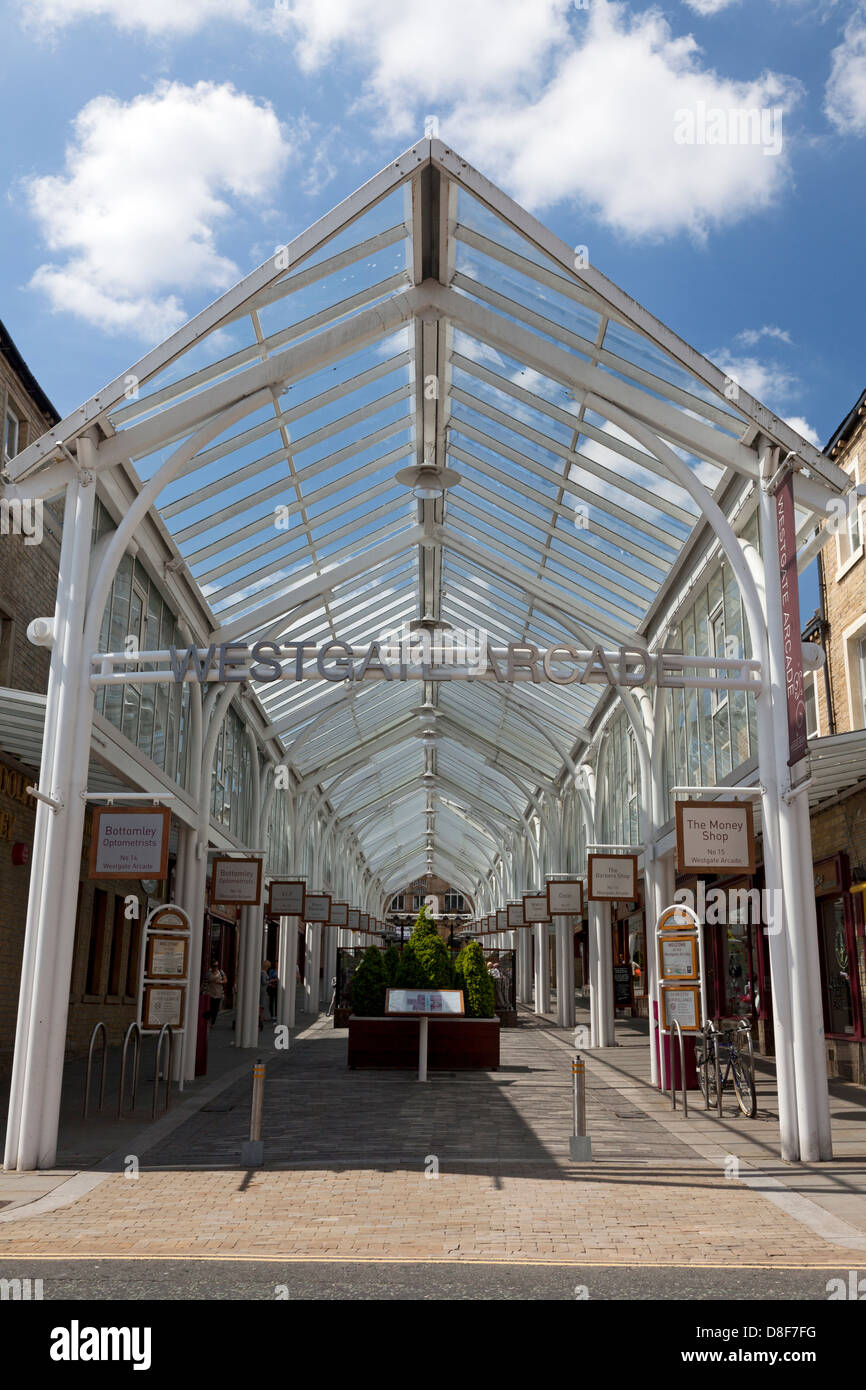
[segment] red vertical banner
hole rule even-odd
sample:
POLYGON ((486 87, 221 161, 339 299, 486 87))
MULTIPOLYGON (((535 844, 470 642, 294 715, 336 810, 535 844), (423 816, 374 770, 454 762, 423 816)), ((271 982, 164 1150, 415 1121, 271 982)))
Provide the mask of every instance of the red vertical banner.
POLYGON ((807 755, 806 716, 802 654, 793 487, 793 472, 790 472, 776 492, 777 533, 780 571, 784 667, 789 745, 789 766, 796 764, 807 755))

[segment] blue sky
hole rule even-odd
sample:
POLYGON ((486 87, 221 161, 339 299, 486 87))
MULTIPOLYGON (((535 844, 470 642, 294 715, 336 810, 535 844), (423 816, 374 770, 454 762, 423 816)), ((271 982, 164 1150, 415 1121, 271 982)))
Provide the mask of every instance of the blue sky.
POLYGON ((64 414, 423 134, 425 115, 438 115, 440 135, 573 245, 587 244, 592 262, 771 407, 823 443, 863 389, 862 313, 866 124, 866 6, 851 0, 668 0, 658 5, 531 0, 293 0, 275 4, 250 0, 11 0, 3 9, 0 66, 7 138, 0 153, 5 201, 0 237, 0 314, 46 392, 64 414), (765 110, 767 137, 750 144, 683 142, 672 135, 683 114, 734 109, 765 110))

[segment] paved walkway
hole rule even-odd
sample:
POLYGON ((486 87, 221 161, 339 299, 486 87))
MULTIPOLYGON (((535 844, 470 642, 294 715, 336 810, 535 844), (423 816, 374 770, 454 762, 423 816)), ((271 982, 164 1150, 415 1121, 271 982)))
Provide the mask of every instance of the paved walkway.
MULTIPOLYGON (((433 1074, 425 1087, 408 1073, 349 1072, 345 1064, 346 1035, 322 1017, 287 1051, 270 1056, 264 1114, 265 1166, 248 1172, 239 1166, 249 1113, 249 1079, 226 1082, 201 1109, 180 1112, 152 1128, 138 1154, 132 1144, 123 1171, 85 1175, 92 1188, 56 1210, 20 1209, 0 1213, 0 1256, 278 1259, 295 1260, 491 1260, 618 1265, 762 1267, 843 1270, 866 1263, 866 1161, 851 1154, 837 1164, 791 1169, 776 1162, 774 1122, 703 1118, 695 1105, 687 1122, 646 1081, 648 1049, 639 1024, 619 1025, 620 1047, 588 1054, 588 1125, 594 1146, 591 1164, 569 1161, 571 1035, 527 1014, 518 1029, 503 1031, 502 1066, 496 1073, 433 1074)), ((761 1082, 761 1105, 771 1109, 772 1084, 761 1082)))

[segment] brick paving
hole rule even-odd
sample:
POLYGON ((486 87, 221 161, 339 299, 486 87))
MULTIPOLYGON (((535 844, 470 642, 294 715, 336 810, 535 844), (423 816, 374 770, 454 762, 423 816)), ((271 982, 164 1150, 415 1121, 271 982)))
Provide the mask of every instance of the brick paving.
POLYGON ((587 1113, 594 1161, 578 1166, 567 1158, 571 1120, 570 1059, 561 1034, 530 1021, 503 1033, 502 1066, 497 1073, 435 1074, 424 1087, 409 1073, 352 1072, 346 1068, 346 1034, 322 1018, 298 1045, 269 1059, 264 1115, 265 1167, 242 1170, 239 1155, 249 1116, 249 1082, 237 1082, 144 1153, 137 1179, 114 1173, 66 1208, 0 1225, 0 1254, 260 1257, 296 1259, 499 1260, 620 1264, 849 1267, 853 1252, 818 1235, 754 1189, 726 1176, 591 1069, 588 1073, 587 1113))

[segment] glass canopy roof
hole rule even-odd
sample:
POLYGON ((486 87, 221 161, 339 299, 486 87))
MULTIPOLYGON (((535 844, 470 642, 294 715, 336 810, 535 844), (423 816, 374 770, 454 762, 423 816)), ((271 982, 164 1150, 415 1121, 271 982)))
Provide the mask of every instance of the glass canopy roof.
MULTIPOLYGON (((607 400, 655 428, 709 493, 720 496, 736 472, 748 473, 747 447, 771 417, 743 392, 728 400, 723 376, 439 142, 425 139, 16 460, 20 477, 55 463, 58 445, 97 423, 105 436, 98 455, 132 464, 145 484, 184 441, 234 403, 249 398, 253 407, 195 452, 157 498, 157 509, 214 619, 211 640, 370 644, 425 620, 433 631, 482 631, 493 648, 512 642, 618 646, 640 634, 701 514, 697 503, 647 450, 604 412, 607 400), (418 500, 396 475, 421 463, 458 474, 441 496, 418 500)), ((429 823, 433 869, 470 893, 539 790, 556 782, 568 757, 578 757, 603 689, 595 686, 505 685, 479 680, 270 683, 255 687, 270 724, 304 785, 321 789, 340 821, 353 829, 384 894, 426 870, 429 823)), ((778 441, 820 475, 819 455, 778 421, 778 441)))

